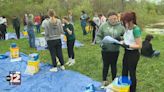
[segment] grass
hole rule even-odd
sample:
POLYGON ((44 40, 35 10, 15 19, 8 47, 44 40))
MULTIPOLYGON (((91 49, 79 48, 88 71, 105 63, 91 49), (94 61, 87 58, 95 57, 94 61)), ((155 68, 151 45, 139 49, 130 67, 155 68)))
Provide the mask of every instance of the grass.
MULTIPOLYGON (((153 35, 155 36, 153 41, 152 41, 154 48, 155 49, 161 51, 161 53, 160 57, 148 58, 142 57, 142 55, 138 64, 137 71, 137 77, 138 81, 137 92, 163 92, 164 90, 164 86, 163 88, 164 82, 164 73, 163 69, 164 65, 164 54, 163 56, 164 50, 164 36, 160 35, 153 35)), ((83 36, 82 33, 81 29, 79 25, 75 25, 75 31, 77 40, 78 40, 84 44, 84 46, 79 48, 75 48, 75 55, 76 63, 75 65, 70 67, 66 67, 66 69, 68 69, 76 71, 88 76, 94 79, 94 80, 101 81, 102 79, 102 67, 101 50, 99 46, 100 45, 91 45, 91 34, 86 35, 88 36, 83 36)), ((36 52, 40 54, 40 60, 43 62, 47 63, 51 63, 51 59, 48 50, 38 52, 37 50, 29 48, 28 42, 27 39, 21 39, 19 40, 14 40, 0 41, 0 53, 2 54, 9 50, 9 48, 10 44, 14 42, 15 43, 20 47, 20 51, 26 54, 28 54, 36 52)), ((121 75, 122 65, 122 59, 124 51, 121 47, 121 52, 119 56, 117 68, 118 68, 118 72, 117 75, 119 76, 121 75)), ((66 49, 63 49, 63 53, 65 62, 68 60, 67 51, 66 49)), ((108 79, 111 80, 111 74, 109 70, 108 79)), ((13 29, 9 28, 8 30, 13 33, 13 29)), ((144 31, 142 37, 144 38, 146 34, 144 31)), ((36 36, 42 36, 40 35, 36 34, 38 35, 36 36)))

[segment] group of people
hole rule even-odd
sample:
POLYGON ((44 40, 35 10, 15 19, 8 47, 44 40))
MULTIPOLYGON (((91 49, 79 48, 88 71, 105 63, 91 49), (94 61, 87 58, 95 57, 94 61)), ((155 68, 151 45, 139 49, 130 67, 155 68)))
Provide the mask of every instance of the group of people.
MULTIPOLYGON (((117 73, 117 62, 120 51, 119 48, 122 47, 125 49, 123 58, 122 69, 122 76, 130 76, 132 83, 130 87, 130 92, 136 92, 136 87, 137 83, 136 72, 138 62, 140 57, 140 53, 139 51, 141 48, 141 54, 148 57, 157 56, 160 54, 158 51, 154 51, 150 42, 153 37, 152 35, 147 35, 144 42, 142 42, 141 37, 141 29, 137 24, 137 20, 135 12, 126 12, 122 14, 121 19, 119 18, 118 14, 114 12, 110 12, 107 17, 107 18, 101 14, 98 16, 96 13, 92 20, 83 10, 80 18, 81 22, 81 26, 83 31, 83 35, 87 34, 85 29, 86 25, 86 23, 89 23, 93 28, 92 30, 93 34, 92 41, 95 45, 95 43, 99 44, 102 49, 101 53, 103 62, 103 70, 102 74, 103 86, 107 86, 109 84, 107 78, 109 67, 111 65, 112 80, 116 79, 117 73), (112 43, 107 39, 103 39, 108 36, 110 36, 120 42, 118 43, 112 43)), ((54 67, 49 70, 52 72, 56 72, 58 71, 57 64, 57 58, 58 58, 61 65, 60 67, 63 71, 65 69, 63 56, 62 49, 61 34, 64 34, 66 36, 67 40, 68 62, 65 64, 70 66, 74 64, 75 64, 75 60, 74 47, 76 36, 75 38, 74 28, 74 24, 72 14, 73 13, 69 12, 68 16, 65 16, 60 19, 56 17, 56 12, 52 9, 51 8, 48 12, 48 16, 45 16, 45 18, 42 22, 40 17, 38 15, 34 20, 34 16, 31 14, 25 14, 24 19, 24 23, 25 29, 28 33, 29 37, 29 43, 30 47, 35 48, 35 38, 34 27, 36 24, 37 32, 40 33, 40 26, 44 29, 45 33, 45 40, 47 41, 48 49, 50 53, 52 61, 53 66, 54 67)), ((13 19, 13 26, 16 32, 18 39, 20 38, 20 23, 19 18, 15 16, 13 19)), ((2 28, 1 26, 7 26, 6 22, 2 23, 0 23, 0 28, 1 28, 0 32, 2 33, 7 31, 2 32, 2 28)))
POLYGON ((87 35, 88 31, 87 33, 87 26, 89 26, 89 29, 88 30, 92 31, 92 44, 95 44, 97 42, 95 41, 96 33, 97 33, 100 26, 102 24, 106 22, 106 17, 102 14, 97 14, 96 12, 93 18, 93 19, 89 17, 85 11, 81 11, 80 21, 82 30, 83 31, 83 35, 87 35))
POLYGON ((61 66, 59 67, 63 70, 65 69, 64 65, 64 61, 63 56, 62 49, 61 34, 64 34, 66 36, 67 40, 67 46, 68 56, 69 58, 67 63, 65 64, 70 66, 73 65, 75 63, 74 46, 75 40, 75 36, 73 22, 71 22, 72 17, 68 16, 64 16, 61 20, 56 17, 56 14, 54 10, 52 9, 51 8, 48 12, 48 14, 47 18, 43 21, 42 26, 44 28, 45 34, 45 38, 47 42, 49 53, 50 51, 53 67, 50 71, 55 72, 59 71, 58 70, 57 65, 57 59, 58 57, 61 66), (63 26, 62 24, 63 22, 63 26))

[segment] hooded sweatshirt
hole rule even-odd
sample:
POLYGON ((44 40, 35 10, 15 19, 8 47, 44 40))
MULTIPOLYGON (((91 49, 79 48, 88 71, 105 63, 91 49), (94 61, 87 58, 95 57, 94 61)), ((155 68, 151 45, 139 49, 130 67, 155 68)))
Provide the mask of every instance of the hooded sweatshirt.
POLYGON ((99 43, 102 49, 102 51, 108 52, 108 51, 112 52, 116 52, 119 51, 119 45, 116 45, 112 43, 110 43, 106 41, 101 41, 103 40, 105 36, 111 36, 113 38, 118 38, 124 34, 125 30, 125 29, 121 24, 120 22, 116 23, 115 25, 111 25, 109 21, 106 22, 100 26, 99 31, 96 38, 96 42, 99 43))
POLYGON ((45 39, 48 40, 55 40, 60 39, 60 35, 63 33, 64 33, 61 22, 58 18, 54 24, 49 18, 46 22, 44 27, 45 31, 45 39))

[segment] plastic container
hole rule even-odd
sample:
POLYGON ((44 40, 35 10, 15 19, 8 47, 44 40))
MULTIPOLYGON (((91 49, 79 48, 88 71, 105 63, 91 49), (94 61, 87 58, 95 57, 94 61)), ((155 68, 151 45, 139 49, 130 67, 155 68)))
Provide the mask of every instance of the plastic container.
POLYGON ((28 32, 26 31, 24 31, 23 34, 24 36, 28 36, 28 32))
POLYGON ((112 84, 112 89, 117 92, 129 92, 131 83, 131 81, 128 77, 124 76, 116 78, 112 84))
POLYGON ((10 47, 10 57, 13 58, 19 58, 19 47, 17 47, 16 43, 12 43, 10 47))

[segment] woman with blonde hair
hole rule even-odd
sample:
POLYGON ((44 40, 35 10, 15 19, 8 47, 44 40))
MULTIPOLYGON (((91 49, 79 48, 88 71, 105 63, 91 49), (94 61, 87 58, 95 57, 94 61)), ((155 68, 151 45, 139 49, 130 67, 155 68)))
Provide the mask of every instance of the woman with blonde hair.
POLYGON ((57 67, 56 58, 56 55, 59 59, 61 66, 60 68, 63 70, 65 69, 64 65, 64 61, 62 51, 62 45, 60 35, 64 33, 63 30, 62 25, 60 20, 55 17, 56 15, 53 9, 50 9, 48 12, 48 14, 50 18, 45 22, 43 27, 45 31, 45 38, 47 42, 48 48, 50 52, 52 61, 54 67, 51 69, 49 70, 52 72, 56 72, 58 71, 57 67))

